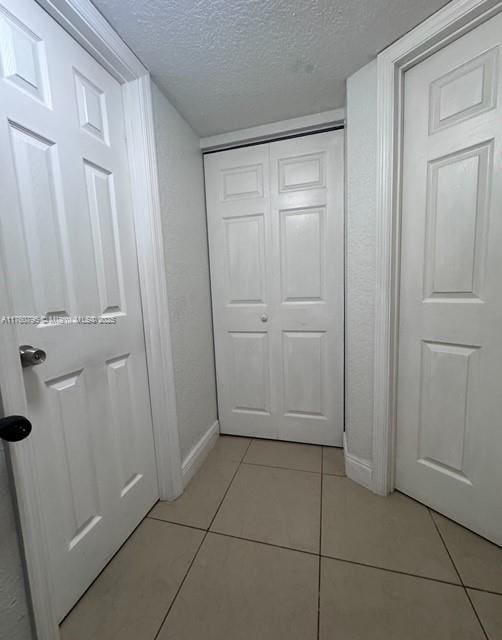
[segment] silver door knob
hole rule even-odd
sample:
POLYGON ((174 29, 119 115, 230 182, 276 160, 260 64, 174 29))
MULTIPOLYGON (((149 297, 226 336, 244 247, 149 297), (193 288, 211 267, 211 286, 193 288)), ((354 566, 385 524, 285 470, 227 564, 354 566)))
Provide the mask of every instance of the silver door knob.
POLYGON ((23 368, 37 365, 43 363, 46 359, 46 353, 43 349, 36 348, 30 345, 23 345, 19 348, 21 363, 23 368))
POLYGON ((266 314, 262 314, 261 316, 261 320, 264 324, 265 323, 268 321, 268 315, 266 314))

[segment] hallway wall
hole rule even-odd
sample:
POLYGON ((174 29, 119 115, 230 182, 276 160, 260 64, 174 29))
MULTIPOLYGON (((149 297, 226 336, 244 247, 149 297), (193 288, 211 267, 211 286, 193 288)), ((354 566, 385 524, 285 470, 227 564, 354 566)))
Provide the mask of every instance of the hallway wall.
POLYGON ((364 471, 369 481, 371 473, 373 426, 373 385, 375 298, 375 236, 377 143, 376 134, 376 110, 377 64, 374 60, 350 77, 347 82, 347 112, 346 149, 347 174, 346 215, 346 438, 348 455, 368 468, 364 471))
POLYGON ((153 84, 153 102, 161 204, 169 302, 171 334, 173 352, 178 422, 182 461, 217 419, 208 254, 206 228, 204 176, 199 138, 159 89, 153 84))

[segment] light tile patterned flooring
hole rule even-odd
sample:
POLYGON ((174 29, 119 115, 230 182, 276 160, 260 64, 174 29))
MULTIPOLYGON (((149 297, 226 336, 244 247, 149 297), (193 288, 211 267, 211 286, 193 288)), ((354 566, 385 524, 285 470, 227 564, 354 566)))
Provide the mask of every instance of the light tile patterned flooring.
POLYGON ((398 492, 387 498, 377 497, 344 477, 343 451, 337 449, 243 438, 221 437, 182 497, 173 503, 158 503, 62 623, 62 640, 396 640, 502 640, 502 550, 398 492))

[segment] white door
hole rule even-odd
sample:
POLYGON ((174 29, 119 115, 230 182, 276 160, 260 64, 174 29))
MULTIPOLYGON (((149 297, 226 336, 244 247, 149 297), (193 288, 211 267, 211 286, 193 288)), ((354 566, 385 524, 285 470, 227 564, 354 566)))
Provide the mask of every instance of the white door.
POLYGON ((405 73, 403 199, 397 437, 397 468, 396 487, 493 541, 502 544, 502 220, 502 15, 497 16, 405 73))
POLYGON ((343 431, 343 283, 344 228, 343 183, 343 131, 336 131, 205 155, 205 168, 220 426, 223 433, 341 446, 343 431))
MULTIPOLYGON (((130 193, 121 86, 32 0, 0 0, 0 195, 1 255, 8 278, 9 313, 37 317, 17 326, 18 345, 32 345, 47 351, 46 363, 23 369, 28 417, 32 421, 41 501, 44 512, 57 615, 61 620, 158 497, 130 193), (100 324, 72 324, 74 317, 95 316, 100 324)), ((7 308, 2 300, 2 315, 7 308)))

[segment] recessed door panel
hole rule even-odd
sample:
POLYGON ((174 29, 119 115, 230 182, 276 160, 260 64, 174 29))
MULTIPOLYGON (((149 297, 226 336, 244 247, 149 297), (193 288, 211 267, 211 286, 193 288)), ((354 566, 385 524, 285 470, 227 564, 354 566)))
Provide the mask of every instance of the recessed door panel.
POLYGON ((429 107, 430 119, 430 134, 441 129, 461 122, 493 108, 496 104, 497 86, 497 69, 499 53, 498 46, 471 60, 432 82, 430 88, 430 103, 429 107))
POLYGON ((281 256, 281 277, 282 301, 287 303, 310 302, 319 302, 324 299, 326 258, 325 253, 325 217, 326 213, 324 208, 314 208, 280 212, 281 256))
POLYGON ((104 92, 78 71, 74 70, 76 96, 80 126, 82 129, 102 142, 109 143, 108 120, 106 105, 106 100, 104 92))
POLYGON ((45 52, 45 46, 41 38, 12 13, 0 5, 0 59, 2 70, 2 75, 5 80, 31 97, 43 103, 49 104, 49 90, 45 52))
POLYGON ((438 343, 422 342, 421 362, 419 446, 417 459, 421 462, 433 465, 439 470, 445 473, 454 474, 468 482, 467 438, 473 435, 470 431, 472 427, 469 418, 472 401, 471 394, 475 393, 476 375, 475 367, 478 354, 477 347, 438 343))
POLYGON ((123 277, 121 251, 119 239, 114 180, 112 174, 108 171, 86 161, 84 162, 94 249, 95 268, 97 275, 101 314, 109 314, 125 313, 125 308, 123 300, 123 277))
POLYGON ((60 473, 56 474, 59 481, 52 489, 62 495, 61 503, 66 505, 67 512, 66 517, 67 543, 70 550, 83 541, 84 537, 102 520, 102 506, 98 482, 99 476, 95 452, 96 442, 92 442, 93 432, 89 427, 91 420, 88 404, 90 399, 82 369, 46 382, 51 408, 51 423, 52 437, 59 445, 59 454, 52 463, 60 468, 60 473))
POLYGON ((221 172, 221 199, 224 201, 228 200, 254 198, 263 196, 263 165, 257 164, 246 166, 226 169, 221 172))
POLYGON ((283 192, 325 187, 325 153, 318 153, 316 154, 296 156, 285 158, 279 159, 279 191, 283 192))
MULTIPOLYGON (((34 132, 26 130, 17 125, 10 123, 11 144, 16 174, 25 245, 22 249, 28 260, 30 271, 30 282, 33 302, 28 308, 34 313, 41 315, 59 313, 70 313, 70 304, 68 282, 71 278, 67 243, 66 214, 62 194, 61 177, 56 144, 34 132)), ((28 313, 27 309, 22 310, 18 306, 19 312, 28 313)), ((19 291, 21 296, 25 296, 25 291, 19 291)))
POLYGON ((458 152, 430 163, 428 173, 428 200, 425 272, 425 297, 435 297, 439 296, 481 298, 488 217, 490 178, 492 171, 492 141, 475 148, 458 152))
POLYGON ((230 218, 224 220, 226 239, 226 265, 228 289, 228 304, 263 304, 265 300, 265 258, 264 235, 264 215, 259 215, 230 218))
POLYGON ((109 400, 118 455, 118 466, 120 477, 120 494, 122 498, 140 480, 142 475, 139 471, 137 454, 138 446, 138 440, 141 436, 141 431, 138 427, 138 417, 135 405, 132 390, 130 354, 124 354, 106 362, 108 385, 109 400))
POLYGON ((269 352, 268 335, 264 332, 231 332, 230 336, 232 353, 232 379, 233 395, 232 410, 239 413, 243 412, 269 414, 270 410, 269 352))
POLYGON ((284 332, 283 341, 284 411, 285 415, 315 418, 325 418, 325 395, 327 391, 325 376, 325 334, 321 332, 284 332))

